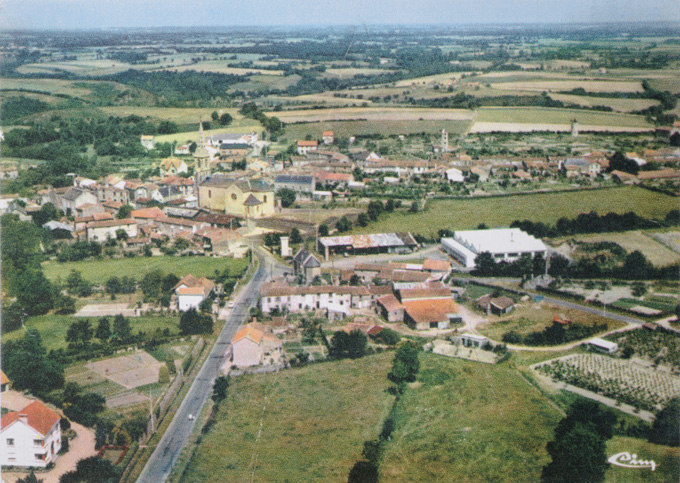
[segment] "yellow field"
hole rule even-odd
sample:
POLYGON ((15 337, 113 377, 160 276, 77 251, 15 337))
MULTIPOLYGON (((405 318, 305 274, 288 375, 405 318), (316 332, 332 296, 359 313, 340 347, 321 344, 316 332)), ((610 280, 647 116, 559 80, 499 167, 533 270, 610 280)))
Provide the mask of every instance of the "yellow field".
POLYGON ((59 71, 65 71, 80 75, 107 75, 125 71, 132 68, 139 69, 140 67, 110 59, 98 60, 82 60, 62 62, 39 63, 22 65, 16 70, 23 74, 31 74, 35 73, 42 74, 52 74, 59 71))
MULTIPOLYGON (((251 119, 245 119, 243 124, 236 123, 224 128, 206 130, 205 133, 206 136, 213 134, 224 133, 246 133, 255 132, 260 133, 262 130, 262 126, 251 119)), ((172 134, 155 136, 154 138, 156 142, 170 143, 174 142, 181 144, 198 140, 198 131, 191 131, 172 134)))
POLYGON ((283 76, 283 71, 279 70, 266 70, 255 68, 244 68, 230 67, 226 61, 216 60, 210 60, 208 61, 203 61, 198 63, 160 69, 158 70, 168 70, 176 72, 190 71, 191 70, 199 72, 212 72, 224 74, 244 75, 249 74, 259 74, 273 76, 283 76))
POLYGON ((608 81, 590 80, 564 80, 562 81, 529 81, 517 82, 497 83, 493 86, 498 89, 515 90, 520 90, 538 92, 568 91, 577 88, 583 88, 589 92, 643 92, 641 82, 606 80, 608 81))
POLYGON ((69 81, 53 79, 28 79, 0 78, 0 89, 5 90, 12 90, 21 89, 47 92, 57 94, 64 94, 76 97, 86 97, 92 92, 84 87, 74 87, 74 81, 69 81))
POLYGON ((451 83, 455 81, 460 79, 463 74, 461 71, 456 73, 448 73, 416 78, 402 80, 397 82, 396 85, 398 87, 408 87, 419 84, 426 84, 434 82, 443 83, 451 83))
POLYGON ((605 126, 652 129, 644 117, 628 114, 553 108, 527 107, 482 107, 477 110, 476 122, 532 124, 570 124, 575 117, 582 127, 589 126, 605 126))
POLYGON ((329 68, 324 72, 324 77, 337 78, 347 78, 352 77, 359 74, 364 75, 388 74, 396 71, 390 70, 370 68, 329 68))
POLYGON ((630 112, 638 110, 643 110, 654 105, 658 105, 660 103, 653 99, 629 99, 607 98, 582 96, 562 94, 550 94, 550 98, 569 104, 576 104, 587 107, 598 106, 607 106, 619 112, 630 112))

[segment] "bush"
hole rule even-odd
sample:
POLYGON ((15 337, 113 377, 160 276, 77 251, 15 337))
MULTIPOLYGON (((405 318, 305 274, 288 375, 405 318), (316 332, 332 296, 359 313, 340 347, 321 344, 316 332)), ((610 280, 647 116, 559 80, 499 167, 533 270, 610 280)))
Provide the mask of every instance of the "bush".
POLYGON ((170 372, 167 366, 164 365, 160 366, 159 371, 158 382, 162 384, 168 383, 170 380, 170 372))

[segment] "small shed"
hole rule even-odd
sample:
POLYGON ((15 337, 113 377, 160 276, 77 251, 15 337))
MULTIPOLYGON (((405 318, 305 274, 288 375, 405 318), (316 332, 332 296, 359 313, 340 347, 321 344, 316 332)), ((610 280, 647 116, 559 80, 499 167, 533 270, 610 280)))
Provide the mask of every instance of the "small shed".
POLYGON ((595 350, 606 353, 611 354, 615 353, 618 349, 618 344, 599 338, 593 338, 588 342, 595 350))

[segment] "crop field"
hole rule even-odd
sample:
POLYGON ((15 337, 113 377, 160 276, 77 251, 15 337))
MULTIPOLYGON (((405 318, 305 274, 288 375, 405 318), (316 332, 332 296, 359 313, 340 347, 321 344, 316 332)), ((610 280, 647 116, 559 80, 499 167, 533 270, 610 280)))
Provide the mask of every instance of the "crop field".
POLYGON ((612 242, 618 244, 628 252, 637 250, 643 253, 648 260, 656 266, 665 266, 680 262, 680 254, 673 251, 665 246, 654 238, 656 234, 639 231, 628 231, 628 232, 581 235, 557 239, 555 241, 556 244, 569 239, 573 239, 579 242, 593 243, 600 242, 612 242))
POLYGON ((363 68, 329 68, 325 71, 323 76, 327 78, 348 78, 353 77, 357 75, 367 75, 386 74, 390 74, 396 72, 395 70, 382 69, 372 68, 363 68))
POLYGON ((652 410, 662 407, 672 398, 677 396, 680 392, 680 377, 672 375, 666 371, 656 370, 650 367, 639 365, 629 360, 616 359, 602 355, 594 354, 575 354, 542 364, 535 369, 556 380, 568 383, 642 409, 652 410))
MULTIPOLYGON (((65 349, 68 345, 65 339, 69 325, 82 319, 66 315, 43 315, 28 318, 25 322, 26 328, 33 328, 37 329, 47 350, 65 349)), ((157 329, 163 330, 167 328, 173 333, 179 333, 179 317, 142 316, 140 317, 128 317, 133 334, 143 330, 148 333, 153 332, 157 329)), ((3 332, 2 336, 3 342, 16 339, 23 337, 24 332, 22 329, 10 332, 3 332)), ((91 318, 89 323, 96 329, 97 319, 91 318)))
POLYGON ((407 121, 430 120, 442 121, 447 120, 466 121, 471 119, 471 114, 468 110, 458 109, 412 108, 341 108, 325 110, 296 110, 266 113, 270 116, 275 116, 285 123, 329 121, 355 120, 378 121, 407 121))
POLYGON ((630 112, 638 110, 643 110, 660 103, 653 99, 629 99, 607 98, 559 94, 550 94, 550 98, 569 104, 576 104, 587 107, 598 106, 607 106, 618 112, 630 112))
POLYGON ((569 125, 573 119, 577 119, 582 130, 592 127, 603 126, 653 129, 642 116, 618 113, 587 111, 572 109, 529 107, 482 107, 477 110, 476 122, 482 122, 551 125, 558 124, 569 125))
POLYGON ((630 347, 634 352, 635 356, 647 361, 651 363, 667 365, 676 369, 680 369, 680 335, 669 331, 661 330, 651 331, 644 329, 638 329, 621 333, 615 334, 610 337, 614 342, 618 343, 621 350, 630 347))
POLYGON ((657 483, 661 482, 672 483, 680 481, 680 448, 676 448, 650 443, 642 439, 619 436, 614 436, 607 444, 607 453, 608 457, 624 452, 637 454, 639 459, 653 460, 657 466, 653 472, 649 469, 633 469, 611 465, 605 475, 605 483, 657 483))
POLYGON ((393 401, 387 390, 390 384, 386 377, 393 356, 391 352, 357 359, 326 363, 269 374, 243 376, 232 380, 226 401, 222 403, 214 425, 204 437, 181 481, 193 482, 254 481, 258 482, 273 481, 303 482, 308 481, 345 482, 354 463, 360 459, 364 441, 376 439, 393 401))
POLYGON ((553 224, 561 217, 574 218, 579 214, 594 211, 602 215, 609 212, 624 213, 632 211, 643 217, 659 219, 663 217, 676 206, 676 198, 635 187, 628 187, 571 192, 536 194, 503 197, 429 201, 423 212, 383 214, 377 222, 370 223, 367 227, 354 229, 354 233, 374 233, 400 231, 407 231, 428 236, 435 236, 440 228, 458 230, 475 229, 481 222, 490 227, 507 227, 514 220, 528 220, 553 224))
POLYGON ((395 417, 395 427, 391 440, 386 445, 380 468, 381 481, 400 482, 430 481, 473 482, 492 481, 515 482, 539 481, 541 468, 550 460, 544 445, 553 438, 553 430, 562 416, 544 396, 523 379, 521 375, 506 364, 493 366, 443 357, 428 353, 420 353, 421 366, 416 383, 407 389, 399 404, 395 417))
POLYGON ((110 107, 103 107, 99 109, 108 115, 123 117, 134 115, 153 118, 170 121, 180 124, 186 124, 197 123, 201 120, 211 122, 211 113, 216 111, 221 115, 228 112, 233 118, 232 124, 228 127, 236 127, 243 124, 251 124, 255 122, 254 120, 245 118, 238 113, 238 109, 210 108, 178 108, 144 107, 112 106, 110 107))
POLYGON ((285 137, 290 140, 303 139, 309 134, 314 138, 321 138, 323 131, 329 130, 333 131, 336 137, 347 137, 359 135, 379 134, 385 136, 414 134, 424 132, 431 134, 440 134, 442 129, 446 129, 450 134, 460 134, 466 131, 471 122, 467 121, 421 121, 417 120, 409 121, 388 121, 329 121, 288 125, 285 129, 285 137))
POLYGON ((641 82, 630 81, 598 80, 553 80, 547 81, 543 80, 541 81, 528 81, 506 82, 495 83, 494 87, 498 89, 543 92, 568 91, 577 88, 582 88, 589 92, 643 92, 641 82))
POLYGON ((491 315, 487 317, 489 321, 478 326, 478 330, 484 335, 492 339, 500 342, 505 333, 513 331, 523 336, 535 331, 541 331, 553 324, 553 316, 558 315, 571 319, 573 323, 588 326, 595 324, 607 324, 607 331, 623 327, 624 323, 578 310, 567 309, 542 302, 537 304, 529 303, 523 303, 507 315, 499 316, 491 315))
POLYGON ((271 76, 283 76, 284 72, 279 70, 274 70, 258 69, 257 67, 247 68, 232 67, 228 65, 228 62, 221 60, 208 60, 181 66, 159 69, 160 70, 167 70, 176 72, 180 72, 192 70, 199 72, 211 72, 225 74, 241 75, 254 74, 259 74, 271 76))
POLYGON ((125 71, 132 68, 139 69, 141 66, 134 66, 130 64, 110 59, 102 60, 93 60, 82 60, 58 62, 51 62, 28 64, 20 66, 17 71, 23 74, 53 74, 64 71, 78 75, 89 76, 97 76, 113 74, 125 71))
POLYGON ((192 274, 198 277, 214 275, 215 270, 222 270, 229 268, 232 276, 240 276, 245 270, 249 261, 244 259, 215 258, 198 256, 192 257, 158 256, 160 257, 143 257, 119 259, 109 259, 61 263, 55 262, 48 262, 43 264, 44 273, 49 280, 65 279, 72 270, 78 270, 86 280, 96 284, 103 284, 111 277, 115 276, 119 277, 126 276, 141 280, 147 272, 158 270, 165 274, 173 273, 179 277, 192 274))
POLYGON ((75 97, 86 97, 91 94, 91 90, 84 87, 85 84, 74 81, 69 81, 54 79, 36 79, 0 78, 0 88, 3 90, 23 90, 38 91, 53 94, 63 94, 75 97), (75 86, 76 82, 80 85, 75 86))

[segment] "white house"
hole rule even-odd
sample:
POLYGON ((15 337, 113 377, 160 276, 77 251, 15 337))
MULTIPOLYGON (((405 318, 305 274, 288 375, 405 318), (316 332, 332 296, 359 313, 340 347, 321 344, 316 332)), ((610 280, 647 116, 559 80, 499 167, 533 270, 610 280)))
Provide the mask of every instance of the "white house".
POLYGON ((282 342, 274 335, 266 331, 262 325, 257 323, 252 323, 245 326, 238 331, 235 336, 232 343, 233 365, 240 368, 261 365, 268 365, 279 362, 282 355, 282 342))
POLYGON ((0 370, 0 392, 4 392, 8 390, 11 381, 8 378, 3 371, 0 370))
POLYGON ((3 416, 0 422, 0 465, 6 466, 39 467, 43 468, 57 459, 61 446, 60 415, 41 402, 36 400, 18 412, 9 412, 3 416))
POLYGON ((86 224, 86 237, 88 241, 105 241, 109 239, 116 239, 116 232, 121 229, 125 231, 130 239, 137 236, 138 232, 137 225, 134 219, 130 218, 126 219, 122 219, 95 221, 86 224))
POLYGON ((310 141, 306 140, 298 140, 297 143, 297 154, 304 155, 318 150, 318 141, 314 140, 310 141))
POLYGON ((450 182, 464 182, 464 176, 461 170, 459 170, 455 168, 452 168, 448 170, 447 169, 446 174, 447 180, 450 182))
POLYGON ((202 301, 210 295, 215 289, 215 283, 205 277, 197 278, 190 274, 188 274, 177 283, 174 288, 177 298, 178 310, 183 311, 187 311, 192 308, 198 309, 202 301))
POLYGON ((197 309, 206 297, 206 289, 202 287, 181 287, 176 290, 178 310, 183 311, 187 311, 192 308, 197 309))
POLYGON ((542 241, 516 228, 503 228, 499 229, 456 231, 453 238, 441 238, 441 249, 468 268, 475 268, 475 258, 481 253, 488 252, 493 256, 496 262, 503 261, 513 262, 518 259, 524 254, 528 254, 534 257, 540 254, 545 257, 547 249, 542 241))

